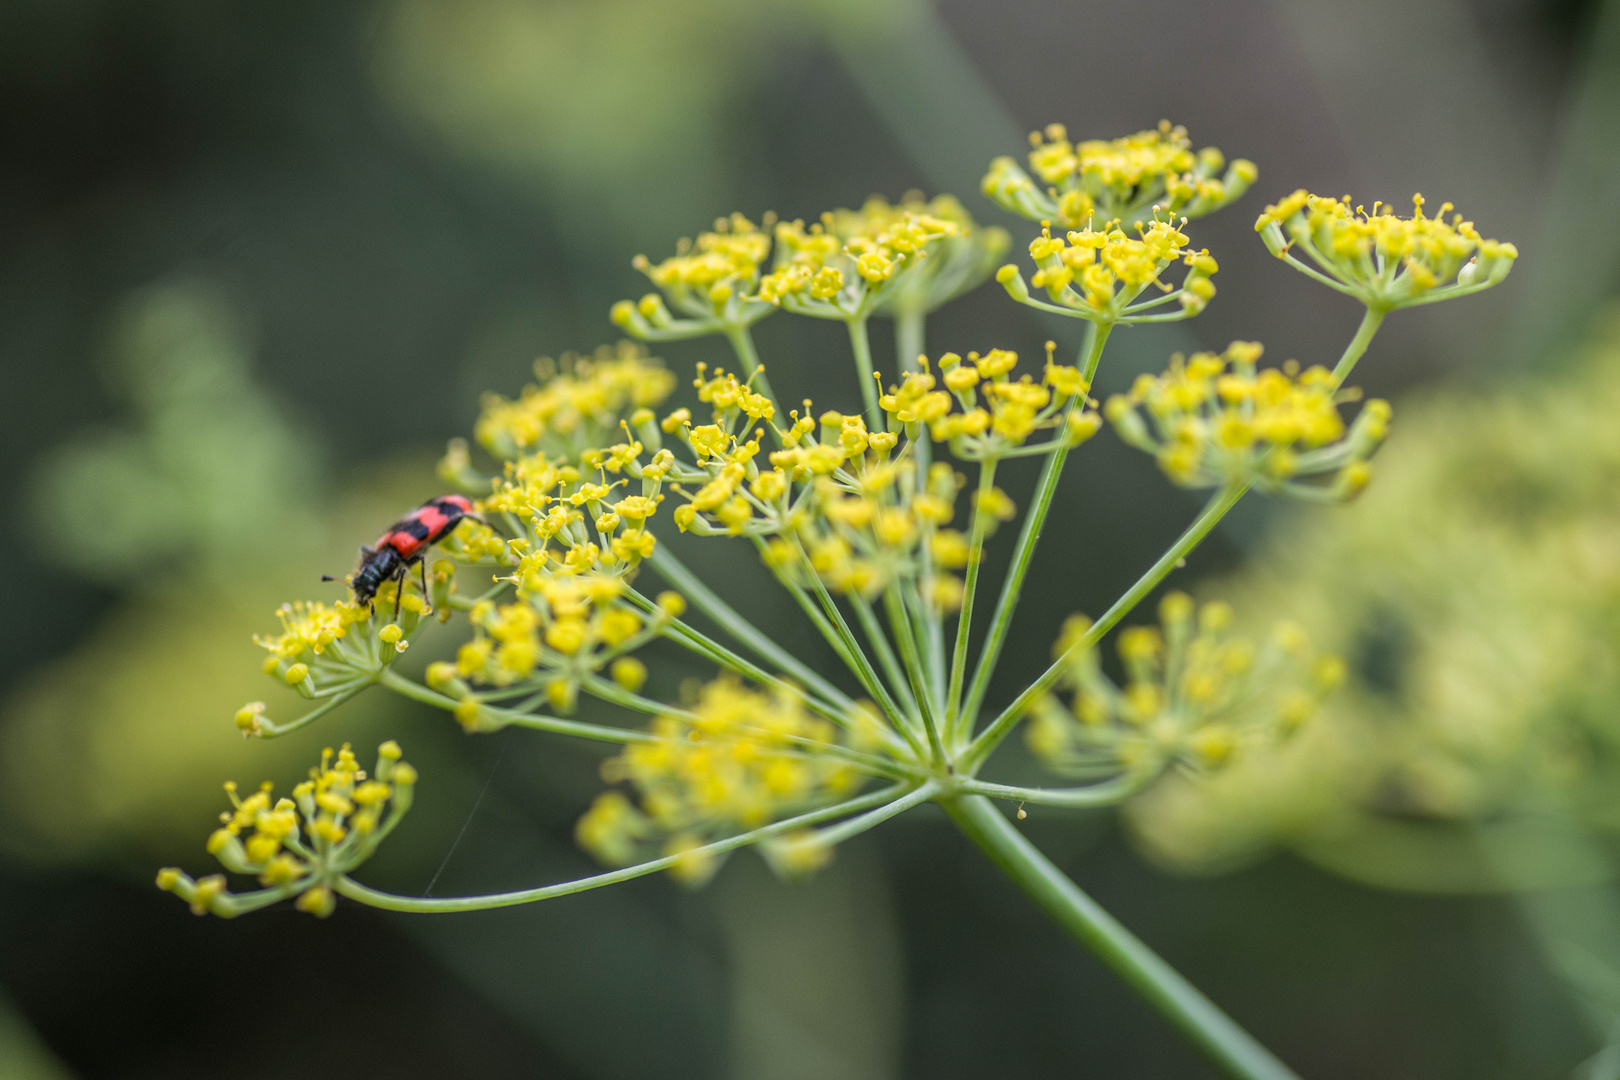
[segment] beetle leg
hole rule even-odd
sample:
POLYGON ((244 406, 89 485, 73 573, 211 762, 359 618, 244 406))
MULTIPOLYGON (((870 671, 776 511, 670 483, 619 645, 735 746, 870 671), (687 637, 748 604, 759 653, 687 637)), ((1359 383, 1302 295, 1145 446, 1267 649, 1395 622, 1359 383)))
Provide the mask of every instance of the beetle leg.
POLYGON ((404 583, 408 570, 408 564, 402 564, 393 576, 396 585, 395 609, 392 620, 396 625, 400 618, 404 593, 404 583))

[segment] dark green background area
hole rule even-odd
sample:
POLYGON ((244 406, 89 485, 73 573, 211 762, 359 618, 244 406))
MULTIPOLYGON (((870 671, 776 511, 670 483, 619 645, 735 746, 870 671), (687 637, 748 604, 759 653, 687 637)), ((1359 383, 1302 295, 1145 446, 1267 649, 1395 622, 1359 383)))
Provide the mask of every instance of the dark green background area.
MULTIPOLYGON (((658 256, 731 209, 803 218, 880 193, 952 186, 978 217, 1012 229, 1017 253, 1032 230, 990 208, 973 187, 990 153, 1019 153, 1023 131, 1061 119, 1077 137, 1114 137, 1172 117, 1205 144, 1257 161, 1262 178, 1243 203, 1191 229, 1222 265, 1210 311, 1187 324, 1117 333, 1101 383, 1109 391, 1180 350, 1260 337, 1274 359, 1332 360, 1359 312, 1270 259, 1250 230, 1262 204, 1297 187, 1403 202, 1413 189, 1460 204, 1488 235, 1516 241, 1523 270, 1486 298, 1393 319, 1357 375, 1381 396, 1448 379, 1475 385, 1492 371, 1558 354, 1614 288, 1614 176, 1569 148, 1594 48, 1598 4, 1523 0, 1099 2, 948 0, 923 21, 942 42, 814 4, 762 7, 712 114, 628 167, 596 174, 469 153, 382 92, 375 53, 388 5, 290 0, 279 4, 14 0, 0 7, 0 454, 11 525, 0 538, 7 583, 0 680, 9 686, 78 646, 102 618, 180 566, 109 586, 63 570, 30 517, 30 481, 41 455, 91 425, 121 422, 126 407, 101 376, 113 314, 132 290, 185 275, 220 283, 252 326, 256 378, 320 450, 326 495, 345 491, 375 462, 429 454, 470 427, 480 390, 517 391, 535 357, 610 341, 609 303, 645 290, 630 256, 658 256), (1571 246, 1569 176, 1599 176, 1584 211, 1603 234, 1571 246)), ((196 919, 149 885, 151 867, 114 851, 91 866, 0 861, 0 989, 72 1076, 729 1077, 727 985, 738 961, 718 940, 714 898, 655 880, 512 911, 413 922, 347 906, 323 923, 285 909, 230 923, 196 919)), ((1590 1052, 1584 1031, 1505 900, 1413 898, 1350 885, 1285 856, 1221 880, 1172 879, 1142 864, 1105 817, 1032 812, 1029 832, 1069 873, 1306 1077, 1561 1077, 1590 1052)), ((898 928, 903 1008, 896 1077, 1209 1076, 1168 1028, 1035 911, 929 807, 841 851, 898 928)), ((1196 510, 1146 459, 1105 434, 1072 460, 991 698, 1004 701, 1040 669, 1064 615, 1106 607, 1196 510)), ((449 744, 487 788, 421 804, 446 844, 467 824, 438 892, 517 887, 580 869, 570 827, 594 781, 592 756, 508 733, 449 744)), ((855 394, 839 329, 779 316, 758 329, 780 396, 847 407, 855 394)), ((991 285, 930 320, 929 351, 1077 345, 1078 328, 1038 321, 991 285)), ((750 554, 679 540, 682 555, 800 653, 820 648, 767 591, 750 554)), ((1248 505, 1197 554, 1182 581, 1236 565, 1266 525, 1268 509, 1248 505)), ((725 357, 698 341, 662 351, 674 369, 725 357)), ((1006 486, 1022 506, 1035 472, 1009 465, 1006 486)), ((401 730, 445 725, 400 705, 401 730)), ((877 329, 879 366, 893 367, 885 328, 877 329)), ((427 883, 381 865, 404 892, 427 883)), ((991 553, 991 581, 1006 561, 1006 535, 991 553)))

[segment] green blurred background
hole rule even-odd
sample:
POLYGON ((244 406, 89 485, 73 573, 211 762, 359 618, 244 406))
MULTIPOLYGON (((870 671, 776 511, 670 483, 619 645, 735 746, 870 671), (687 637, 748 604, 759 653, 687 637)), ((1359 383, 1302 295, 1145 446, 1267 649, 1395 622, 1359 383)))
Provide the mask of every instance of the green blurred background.
MULTIPOLYGON (((1032 811, 1028 830, 1081 883, 1308 1078, 1619 1076, 1620 908, 1611 891, 1620 798, 1620 337, 1605 309, 1620 279, 1620 9, 1588 0, 1243 0, 1222 4, 1028 0, 428 0, 237 2, 10 0, 0 7, 0 375, 5 391, 6 608, 0 678, 0 1077, 725 1077, 743 1080, 1212 1075, 1166 1026, 1035 911, 930 809, 854 842, 811 883, 781 886, 749 855, 696 894, 659 879, 482 916, 401 919, 347 905, 325 922, 282 909, 230 923, 197 919, 150 883, 159 864, 198 870, 223 779, 292 781, 324 744, 399 739, 424 776, 412 818, 366 873, 380 887, 445 895, 530 885, 583 871, 570 827, 597 787, 595 754, 519 731, 468 738, 446 718, 373 694, 286 741, 243 744, 228 718, 245 699, 274 696, 249 637, 402 510, 436 491, 431 462, 446 438, 468 431, 481 390, 517 391, 534 358, 611 341, 608 304, 646 289, 629 258, 662 255, 730 210, 798 217, 916 188, 958 193, 978 218, 1030 234, 977 196, 983 167, 1052 120, 1081 137, 1113 137, 1171 119, 1262 173, 1246 201, 1190 230, 1221 261, 1220 296, 1198 320, 1114 335, 1101 383, 1111 391, 1178 351, 1259 337, 1273 359, 1332 360, 1359 313, 1269 258, 1249 228, 1263 203, 1300 186, 1361 199, 1456 201, 1485 233, 1520 245, 1520 270, 1489 295, 1394 317, 1357 373, 1370 392, 1396 399, 1396 429, 1369 497, 1349 510, 1244 505, 1178 581, 1306 622, 1356 670, 1344 701, 1300 744, 1201 786, 1171 785, 1119 817, 1032 811)), ((1105 435, 1072 460, 994 696, 1004 700, 1038 670, 1065 614, 1104 608, 1196 510, 1147 460, 1105 435)), ((779 315, 757 331, 779 393, 847 407, 856 391, 839 329, 779 315)), ((1076 327, 1043 322, 990 287, 933 317, 929 350, 1077 344, 1076 327)), ((746 557, 716 540, 680 550, 781 641, 829 662, 746 557)), ((677 371, 723 354, 699 341, 662 351, 677 371)), ((653 650, 654 679, 672 688, 684 658, 653 650)), ((1034 471, 1013 469, 1008 487, 1021 502, 1034 471)), ((1005 776, 1036 776, 1014 752, 1005 776)))

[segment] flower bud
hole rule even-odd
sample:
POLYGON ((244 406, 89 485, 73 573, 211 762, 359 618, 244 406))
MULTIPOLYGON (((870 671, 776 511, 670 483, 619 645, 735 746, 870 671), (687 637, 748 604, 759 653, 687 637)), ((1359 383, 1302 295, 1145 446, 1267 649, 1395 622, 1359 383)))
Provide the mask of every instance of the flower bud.
POLYGON ((645 683, 648 674, 645 665, 635 657, 624 656, 615 660, 611 666, 610 673, 614 681, 627 690, 634 692, 639 691, 645 683))
POLYGON ((996 279, 1013 299, 1020 302, 1027 301, 1030 297, 1028 286, 1016 265, 1007 263, 996 272, 996 279))

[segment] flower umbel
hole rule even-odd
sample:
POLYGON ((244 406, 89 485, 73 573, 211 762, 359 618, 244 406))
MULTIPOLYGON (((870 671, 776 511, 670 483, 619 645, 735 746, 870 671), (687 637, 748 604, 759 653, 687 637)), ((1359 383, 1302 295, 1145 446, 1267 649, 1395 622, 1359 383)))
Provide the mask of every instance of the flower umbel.
POLYGON ((1136 237, 1129 236, 1115 220, 1101 229, 1085 228, 1068 232, 1065 237, 1052 237, 1049 222, 1043 222, 1041 236, 1030 243, 1029 253, 1040 268, 1026 283, 1016 266, 1010 263, 997 271, 997 279, 1014 299, 1036 308, 1108 325, 1176 321, 1200 313, 1216 291, 1210 278, 1219 268, 1215 260, 1204 250, 1188 250, 1189 239, 1180 229, 1187 221, 1155 217, 1135 224, 1136 237), (1179 260, 1188 268, 1179 287, 1162 282, 1161 275, 1179 260), (1030 287, 1044 289, 1051 303, 1032 299, 1030 287), (1139 299, 1151 285, 1158 291, 1146 300, 1139 299))
POLYGON ((621 419, 635 408, 659 405, 675 387, 674 377, 640 345, 624 341, 615 346, 602 346, 590 358, 566 354, 559 363, 544 358, 536 363, 537 384, 527 385, 518 399, 510 400, 495 394, 486 394, 475 430, 476 440, 493 455, 504 459, 538 451, 562 458, 576 458, 583 451, 616 438, 621 419))
POLYGON ((1071 144, 1065 126, 1056 123, 1030 135, 1029 163, 1040 185, 1010 157, 996 157, 982 183, 983 193, 1008 210, 1036 221, 1052 221, 1072 228, 1116 220, 1129 224, 1150 219, 1158 211, 1196 219, 1239 199, 1258 175, 1253 163, 1239 158, 1228 166, 1222 153, 1213 147, 1194 152, 1185 129, 1163 120, 1157 128, 1112 140, 1089 140, 1071 144))
POLYGON ((1198 610, 1188 595, 1173 591, 1160 603, 1160 627, 1134 626, 1119 634, 1118 650, 1128 678, 1122 689, 1103 673, 1096 649, 1084 643, 1091 620, 1074 615, 1053 650, 1065 670, 1064 683, 1075 692, 1069 709, 1052 696, 1039 703, 1025 737, 1031 749, 1051 768, 1075 776, 1126 774, 1147 779, 1171 764, 1207 769, 1224 765, 1249 742, 1269 742, 1288 735, 1309 719, 1323 696, 1344 679, 1344 664, 1334 656, 1313 656, 1303 631, 1291 624, 1279 624, 1261 645, 1231 634, 1233 610, 1223 602, 1208 603, 1198 610))
POLYGON ((738 212, 716 221, 714 230, 700 234, 695 243, 683 238, 674 255, 656 264, 639 254, 632 263, 657 286, 660 292, 647 294, 638 302, 622 301, 612 307, 611 319, 628 333, 645 340, 676 340, 749 326, 775 309, 755 296, 763 264, 770 252, 773 215, 766 215, 763 229, 738 212))
POLYGON ((1414 195, 1412 216, 1404 219, 1376 202, 1370 212, 1358 205, 1352 210, 1349 196, 1338 199, 1315 196, 1301 189, 1274 205, 1268 206, 1255 225, 1270 252, 1343 293, 1355 296, 1371 308, 1386 311, 1470 294, 1498 284, 1508 275, 1518 254, 1515 245, 1484 238, 1459 212, 1444 220, 1453 205, 1445 202, 1434 217, 1425 217, 1423 196, 1414 195), (1293 250, 1303 251, 1320 271, 1294 257, 1293 250))
POLYGON ((402 760, 399 745, 390 741, 380 746, 376 767, 368 777, 346 743, 335 755, 330 749, 323 751, 320 765, 286 797, 272 801, 273 786, 268 783, 244 799, 233 782, 224 785, 234 807, 221 815, 222 826, 209 837, 206 849, 231 873, 256 876, 264 888, 250 893, 230 893, 224 876, 217 874, 195 880, 174 867, 159 871, 157 885, 187 900, 195 913, 232 917, 296 895, 299 909, 323 917, 333 911, 339 879, 365 862, 410 809, 417 777, 415 769, 402 760))
POLYGON ((1357 391, 1337 389, 1328 370, 1316 366, 1301 372, 1292 360, 1281 369, 1255 369, 1263 348, 1254 342, 1235 342, 1222 354, 1198 353, 1185 360, 1178 353, 1162 376, 1140 375, 1129 394, 1110 397, 1104 413, 1125 441, 1156 456, 1167 476, 1181 487, 1202 488, 1251 485, 1261 490, 1314 499, 1343 499, 1359 493, 1372 478, 1367 460, 1386 436, 1391 411, 1387 401, 1368 401, 1347 431, 1339 412, 1340 403, 1360 399, 1357 391), (1327 477, 1327 483, 1301 483, 1307 477, 1327 477))
MULTIPOLYGON (((943 194, 927 201, 920 192, 911 191, 893 206, 879 196, 872 196, 859 211, 835 210, 833 230, 838 236, 879 236, 904 224, 907 218, 938 220, 953 226, 950 231, 931 242, 926 258, 900 280, 875 311, 881 315, 931 312, 985 282, 1011 245, 1010 235, 998 227, 979 225, 955 197, 943 194)), ((914 358, 899 357, 903 366, 914 358)))
POLYGON ((236 724, 245 736, 276 736, 302 727, 381 678, 383 673, 427 626, 436 611, 447 617, 449 598, 454 588, 452 564, 440 559, 424 577, 428 582, 428 594, 421 594, 415 577, 384 583, 370 605, 347 600, 331 604, 300 601, 283 605, 276 612, 284 631, 276 637, 255 636, 254 642, 269 652, 261 667, 266 674, 296 691, 302 697, 318 705, 302 718, 282 725, 268 720, 264 702, 252 702, 236 712, 236 724))
POLYGON ((651 740, 629 744, 623 754, 604 763, 603 775, 610 783, 627 782, 638 795, 639 807, 618 790, 602 793, 576 827, 581 844, 608 864, 624 866, 652 853, 682 856, 670 869, 680 879, 695 884, 706 881, 718 865, 714 856, 697 851, 709 843, 854 794, 866 778, 855 762, 835 755, 839 749, 878 746, 877 721, 854 709, 844 728, 807 710, 803 697, 786 686, 766 692, 752 690, 731 677, 704 685, 690 711, 670 711, 650 724, 651 740))
MULTIPOLYGON (((824 213, 819 221, 808 226, 801 220, 776 225, 775 269, 760 281, 759 298, 798 314, 844 321, 862 318, 898 302, 902 296, 916 296, 908 279, 937 251, 942 240, 967 236, 970 225, 930 214, 931 205, 919 201, 897 209, 876 198, 859 211, 838 210, 824 213)), ((975 269, 976 257, 971 248, 957 248, 967 253, 965 270, 975 269)), ((927 282, 916 285, 927 296, 927 282)), ((952 200, 946 209, 959 209, 952 200)))

